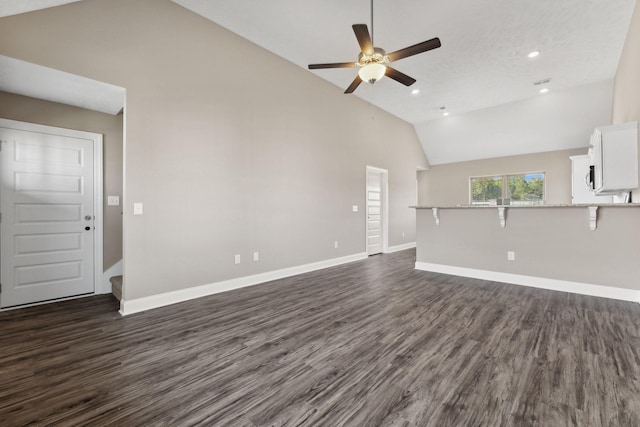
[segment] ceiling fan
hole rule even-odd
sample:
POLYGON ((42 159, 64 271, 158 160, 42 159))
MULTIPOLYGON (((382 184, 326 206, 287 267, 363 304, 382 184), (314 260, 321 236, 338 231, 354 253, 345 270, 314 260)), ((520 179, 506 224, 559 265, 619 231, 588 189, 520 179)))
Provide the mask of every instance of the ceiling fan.
POLYGON ((437 48, 442 46, 438 37, 386 54, 384 50, 373 45, 373 0, 371 0, 371 25, 372 31, 370 35, 366 24, 354 24, 352 27, 361 50, 357 62, 313 64, 308 65, 308 69, 345 68, 351 68, 360 67, 358 74, 349 87, 345 90, 344 94, 349 94, 355 91, 362 81, 372 84, 386 75, 388 77, 406 86, 411 85, 417 81, 409 76, 387 65, 392 62, 437 48))

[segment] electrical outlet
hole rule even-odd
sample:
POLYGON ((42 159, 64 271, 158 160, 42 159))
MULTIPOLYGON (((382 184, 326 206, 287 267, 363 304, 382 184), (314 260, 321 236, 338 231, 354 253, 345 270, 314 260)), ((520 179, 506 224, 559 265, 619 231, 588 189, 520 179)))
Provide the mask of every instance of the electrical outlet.
POLYGON ((134 203, 134 210, 133 214, 136 215, 143 215, 143 203, 141 203, 137 202, 139 203, 134 203))
POLYGON ((405 238, 405 232, 402 232, 402 238, 405 238))
POLYGON ((516 260, 515 259, 515 252, 513 251, 507 251, 507 260, 512 261, 516 260))
POLYGON ((236 254, 235 257, 235 264, 240 264, 241 262, 241 258, 240 254, 236 254))
POLYGON ((334 244, 334 248, 338 248, 338 241, 335 241, 334 244))
POLYGON ((256 251, 254 252, 253 253, 253 261, 258 261, 259 259, 259 253, 260 252, 256 251))
POLYGON ((354 212, 358 212, 358 205, 353 205, 352 207, 352 211, 354 212))

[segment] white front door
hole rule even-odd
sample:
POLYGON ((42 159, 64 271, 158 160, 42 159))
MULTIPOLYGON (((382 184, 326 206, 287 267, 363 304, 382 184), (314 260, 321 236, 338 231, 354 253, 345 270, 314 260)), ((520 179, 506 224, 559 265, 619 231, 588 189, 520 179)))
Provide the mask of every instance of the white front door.
POLYGON ((94 218, 94 140, 68 136, 68 132, 50 133, 46 131, 29 131, 0 127, 0 175, 1 179, 0 196, 0 211, 2 215, 0 226, 0 280, 1 286, 0 307, 4 308, 91 293, 95 291, 94 218))
POLYGON ((383 199, 382 186, 382 173, 374 171, 368 170, 367 175, 367 249, 368 255, 372 255, 382 253, 383 249, 383 214, 382 203, 383 199))

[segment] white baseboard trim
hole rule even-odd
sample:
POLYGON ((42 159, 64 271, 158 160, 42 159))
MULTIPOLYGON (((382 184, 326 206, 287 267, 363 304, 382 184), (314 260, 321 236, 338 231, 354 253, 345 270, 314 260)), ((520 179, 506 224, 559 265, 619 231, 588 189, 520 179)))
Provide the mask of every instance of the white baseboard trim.
POLYGON ((112 288, 110 280, 111 277, 116 276, 122 275, 123 270, 123 266, 122 259, 115 264, 104 272, 102 278, 102 282, 100 286, 96 287, 96 294, 107 294, 112 293, 112 288))
POLYGON ((415 262, 415 269, 452 275, 487 280, 544 289, 612 299, 628 301, 640 303, 640 291, 636 290, 598 285, 554 279, 508 273, 437 264, 422 262, 415 262))
POLYGON ((185 301, 231 290, 250 286, 309 272, 361 260, 369 256, 364 252, 347 256, 263 273, 192 287, 151 296, 127 300, 120 300, 120 314, 124 316, 185 301))
POLYGON ((408 249, 415 248, 416 246, 416 242, 411 242, 405 244, 388 247, 384 252, 385 253, 392 253, 408 249))

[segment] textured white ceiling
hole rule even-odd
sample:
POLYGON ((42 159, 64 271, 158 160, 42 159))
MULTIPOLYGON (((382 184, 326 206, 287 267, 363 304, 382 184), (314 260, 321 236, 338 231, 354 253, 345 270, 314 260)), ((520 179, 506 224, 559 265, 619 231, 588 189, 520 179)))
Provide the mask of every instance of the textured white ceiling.
MULTIPOLYGON (((453 115, 507 103, 537 95, 539 90, 532 82, 551 77, 550 90, 560 90, 613 78, 636 0, 446 0, 434 1, 402 0, 374 0, 374 44, 389 52, 438 36, 442 42, 442 48, 395 62, 394 67, 418 80, 409 89, 387 78, 372 86, 363 84, 355 91, 356 95, 413 124, 443 117, 438 108, 445 105, 453 115), (527 54, 535 49, 543 53, 534 60, 527 59, 527 54), (413 88, 421 89, 417 96, 410 95, 413 88)), ((370 22, 370 0, 270 0, 172 0, 177 3, 221 25, 247 39, 304 68, 310 63, 356 61, 359 50, 350 25, 370 22)), ((356 75, 356 69, 313 70, 317 75, 343 88, 347 87, 356 75)))
POLYGON ((123 108, 125 99, 125 89, 120 87, 23 61, 0 55, 0 91, 8 92, 74 106, 115 115, 123 108))
POLYGON ((76 2, 81 0, 0 0, 0 17, 9 16, 32 11, 61 5, 76 2))

